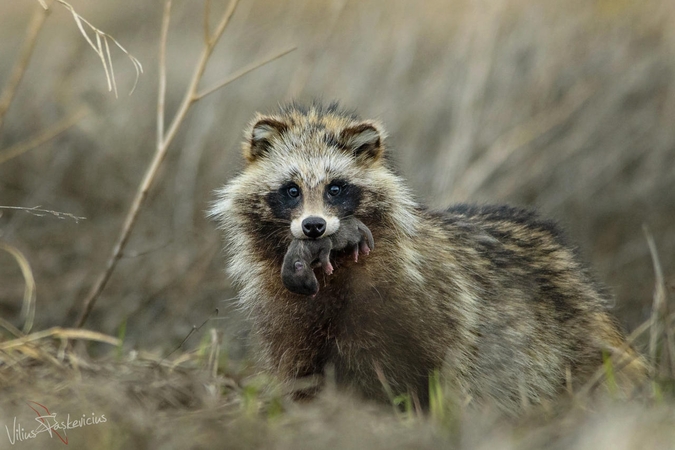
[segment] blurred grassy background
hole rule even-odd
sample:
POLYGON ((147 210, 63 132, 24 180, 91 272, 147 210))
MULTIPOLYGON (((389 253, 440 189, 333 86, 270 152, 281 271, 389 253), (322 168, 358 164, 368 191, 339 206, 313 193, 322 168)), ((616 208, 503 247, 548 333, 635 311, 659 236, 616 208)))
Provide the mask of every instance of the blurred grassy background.
MULTIPOLYGON (((647 224, 655 237, 671 294, 675 286, 675 27, 675 3, 669 0, 554 0, 540 3, 529 0, 319 1, 242 0, 207 70, 205 86, 258 59, 295 45, 298 50, 258 70, 199 102, 192 110, 169 154, 143 209, 124 256, 86 326, 112 335, 126 319, 127 341, 142 348, 170 349, 219 307, 219 326, 228 338, 230 357, 244 355, 247 325, 230 300, 236 295, 223 271, 220 236, 203 216, 214 190, 240 169, 241 130, 257 110, 269 110, 285 100, 337 99, 365 117, 380 119, 388 129, 390 150, 421 200, 437 208, 455 201, 504 202, 533 207, 561 221, 597 273, 617 296, 617 315, 630 330, 648 317, 655 280, 642 225, 647 224)), ((6 210, 0 211, 0 239, 18 247, 31 263, 37 283, 36 329, 73 323, 82 300, 106 262, 129 205, 154 150, 161 4, 149 1, 71 2, 80 14, 111 35, 143 63, 145 72, 132 96, 126 96, 134 80, 134 68, 119 50, 113 53, 120 97, 108 93, 100 61, 83 39, 67 11, 56 5, 39 37, 36 51, 0 133, 0 151, 31 137, 84 106, 90 112, 77 125, 48 143, 0 165, 0 205, 48 208, 87 217, 79 223, 6 210)), ((168 44, 168 117, 176 110, 202 44, 202 2, 175 2, 168 44)), ((37 2, 25 1, 0 4, 0 87, 5 84, 37 2)), ((0 252, 0 316, 19 325, 23 279, 11 256, 0 252)), ((213 1, 214 16, 225 4, 213 1)))

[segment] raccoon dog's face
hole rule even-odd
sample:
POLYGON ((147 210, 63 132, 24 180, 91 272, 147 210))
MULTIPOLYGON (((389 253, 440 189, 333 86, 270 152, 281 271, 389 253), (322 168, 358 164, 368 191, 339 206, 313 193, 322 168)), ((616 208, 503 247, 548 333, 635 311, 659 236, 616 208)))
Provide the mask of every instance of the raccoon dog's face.
POLYGON ((214 214, 236 218, 236 226, 262 246, 283 254, 291 238, 304 239, 316 239, 331 235, 339 229, 341 219, 353 215, 361 219, 372 216, 378 196, 378 173, 382 173, 383 132, 377 123, 361 121, 350 116, 311 109, 307 111, 290 110, 279 115, 257 116, 245 136, 244 155, 248 163, 244 171, 219 192, 220 199, 213 209, 214 214))

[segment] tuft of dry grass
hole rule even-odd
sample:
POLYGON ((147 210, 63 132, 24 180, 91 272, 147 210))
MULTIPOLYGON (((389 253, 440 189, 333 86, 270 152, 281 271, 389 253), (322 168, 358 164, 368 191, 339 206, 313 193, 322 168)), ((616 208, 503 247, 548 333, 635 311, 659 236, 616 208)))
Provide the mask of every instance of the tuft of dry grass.
POLYGON ((37 0, 45 11, 49 11, 49 3, 56 2, 68 10, 71 14, 81 34, 89 45, 96 53, 100 58, 104 71, 109 91, 113 91, 116 97, 118 96, 117 87, 112 58, 111 55, 109 42, 112 42, 120 50, 124 53, 131 62, 136 72, 136 77, 133 85, 129 93, 130 96, 135 89, 141 74, 143 73, 143 67, 139 60, 127 51, 115 38, 99 29, 93 25, 78 13, 71 4, 63 0, 37 0), (94 36, 94 40, 89 36, 90 31, 94 36))
MULTIPOLYGON (((427 414, 413 414, 412 407, 392 410, 381 405, 365 403, 344 392, 337 392, 330 383, 317 399, 309 403, 290 403, 272 380, 250 375, 250 369, 232 369, 222 355, 221 339, 215 329, 207 330, 197 348, 167 357, 136 350, 111 351, 93 359, 85 346, 64 347, 64 340, 85 340, 119 348, 127 347, 117 338, 82 329, 51 329, 2 342, 0 346, 0 389, 3 394, 0 421, 10 424, 15 417, 28 432, 35 415, 26 403, 43 405, 58 415, 106 417, 106 422, 68 430, 69 446, 107 450, 122 448, 202 448, 217 442, 227 443, 228 448, 276 448, 394 449, 483 448, 501 449, 568 448, 651 448, 673 442, 672 419, 675 415, 675 399, 670 394, 658 398, 648 393, 629 401, 600 397, 577 398, 569 405, 532 407, 527 415, 518 419, 501 417, 489 408, 476 408, 447 396, 439 379, 433 377, 430 387, 433 393, 432 410, 427 414)), ((18 448, 51 448, 61 443, 45 434, 21 443, 18 448)))

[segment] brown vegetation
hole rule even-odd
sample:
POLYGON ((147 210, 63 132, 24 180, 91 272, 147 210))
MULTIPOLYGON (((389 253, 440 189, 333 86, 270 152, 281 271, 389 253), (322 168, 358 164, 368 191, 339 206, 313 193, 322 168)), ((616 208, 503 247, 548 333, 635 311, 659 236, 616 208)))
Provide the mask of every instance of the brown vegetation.
MULTIPOLYGON (((137 69, 115 45, 110 47, 119 98, 108 92, 106 72, 65 8, 54 2, 47 17, 36 2, 8 2, 0 7, 0 205, 30 209, 0 209, 0 314, 4 333, 0 348, 0 377, 3 396, 0 424, 10 424, 15 415, 27 424, 35 418, 25 401, 37 401, 59 412, 108 414, 107 423, 71 430, 69 446, 85 448, 158 448, 252 447, 435 448, 442 446, 595 447, 616 442, 643 447, 672 443, 672 303, 675 280, 675 44, 672 1, 531 1, 526 0, 391 2, 333 0, 292 2, 240 1, 204 73, 197 95, 291 47, 297 50, 205 97, 184 115, 170 140, 157 131, 158 66, 162 12, 156 3, 127 1, 71 3, 80 15, 111 36, 143 64, 144 71, 132 96, 137 69), (438 207, 457 200, 504 202, 532 206, 561 220, 599 275, 617 295, 617 313, 628 329, 641 331, 638 342, 658 367, 655 389, 639 403, 595 405, 590 413, 585 398, 574 397, 579 407, 515 425, 441 402, 428 418, 417 418, 413 408, 403 413, 372 409, 330 392, 316 403, 302 407, 286 404, 266 381, 252 378, 247 362, 247 325, 228 299, 235 296, 224 273, 218 233, 203 216, 214 190, 238 170, 241 129, 256 110, 268 110, 288 98, 337 100, 387 124, 399 167, 421 198, 438 207), (105 269, 138 192, 144 199, 116 266, 84 326, 91 331, 69 329, 83 313, 82 305, 105 269), (156 151, 162 148, 166 156, 144 189, 139 187, 156 151), (651 252, 642 225, 650 229, 651 252), (207 321, 183 343, 191 329, 207 321)), ((205 41, 203 10, 191 2, 175 3, 166 46, 166 117, 180 116, 205 41)), ((63 445, 45 435, 13 446, 19 449, 63 445)), ((212 0, 210 32, 229 6, 212 0)), ((7 444, 0 425, 0 447, 7 444)))

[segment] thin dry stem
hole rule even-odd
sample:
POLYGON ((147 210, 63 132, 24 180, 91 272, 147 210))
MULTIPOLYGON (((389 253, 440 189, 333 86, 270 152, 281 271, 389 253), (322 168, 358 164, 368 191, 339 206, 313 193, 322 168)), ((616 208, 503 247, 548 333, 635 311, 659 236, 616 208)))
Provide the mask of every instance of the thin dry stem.
POLYGON ((171 1, 169 0, 165 4, 162 22, 160 42, 159 59, 159 71, 158 94, 157 119, 157 133, 156 142, 160 148, 164 138, 165 105, 166 91, 166 47, 168 35, 168 30, 170 22, 171 8, 171 1))
POLYGON ((206 96, 216 91, 249 73, 256 69, 276 60, 297 49, 298 47, 294 46, 262 59, 243 68, 231 75, 208 88, 204 89, 194 96, 195 101, 200 100, 206 96))
MULTIPOLYGON (((113 82, 114 92, 116 98, 118 97, 117 88, 115 81, 114 67, 112 63, 112 58, 110 52, 109 44, 107 39, 104 39, 103 42, 105 47, 106 53, 106 59, 108 62, 110 73, 110 78, 111 78, 113 82)), ((97 42, 99 39, 98 34, 97 36, 97 42)), ((105 62, 104 60, 104 64, 105 66, 105 62)))
POLYGON ((33 14, 26 31, 26 36, 18 58, 13 68, 9 78, 0 96, 0 130, 4 122, 4 118, 14 98, 21 80, 22 80, 34 50, 37 40, 38 35, 43 27, 49 12, 45 3, 43 5, 45 9, 38 10, 33 14))
POLYGON ((208 45, 208 43, 210 36, 210 0, 205 0, 204 9, 204 22, 203 26, 204 32, 204 41, 205 45, 208 45))
POLYGON ((157 363, 160 364, 167 359, 176 352, 182 348, 185 343, 192 335, 198 331, 203 327, 212 319, 218 316, 219 310, 216 308, 214 312, 198 327, 195 324, 190 331, 176 348, 174 349, 160 361, 157 363))
POLYGON ((0 326, 4 328, 16 337, 21 337, 25 334, 4 318, 0 317, 0 326))
POLYGON ((240 0, 232 0, 229 4, 213 34, 209 37, 196 66, 193 75, 180 106, 172 121, 167 133, 164 137, 162 146, 164 154, 166 149, 175 136, 187 113, 192 104, 199 100, 196 96, 199 83, 202 77, 209 59, 218 41, 222 35, 240 0))
POLYGON ((213 34, 211 34, 206 44, 206 48, 209 48, 211 52, 222 35, 235 11, 238 4, 240 0, 231 0, 228 6, 215 30, 213 34))
POLYGON ((87 107, 82 107, 74 113, 29 139, 18 143, 6 149, 0 150, 0 164, 19 156, 51 140, 76 124, 88 113, 87 107))
POLYGON ((38 217, 43 217, 48 214, 62 220, 68 218, 75 220, 77 223, 80 220, 86 220, 85 217, 76 216, 72 214, 68 213, 45 209, 41 209, 40 206, 30 207, 6 206, 0 206, 0 209, 11 210, 20 210, 38 217))
POLYGON ((395 395, 384 373, 380 364, 376 362, 374 364, 374 369, 379 382, 386 394, 389 399, 390 403, 396 408, 394 403, 395 399, 395 395))
POLYGON ((217 375, 218 363, 218 359, 220 352, 220 343, 217 331, 214 327, 210 331, 210 348, 207 366, 207 368, 214 379, 217 375))
POLYGON ((0 242, 0 248, 13 256, 20 268, 25 281, 25 286, 21 314, 24 319, 23 333, 29 333, 32 328, 34 321, 36 306, 36 288, 35 281, 31 267, 27 259, 19 249, 4 242, 0 242))
POLYGON ((673 371, 673 358, 675 355, 675 343, 673 339, 673 331, 667 322, 668 312, 667 293, 662 268, 655 243, 652 235, 647 226, 643 224, 643 230, 649 247, 655 274, 655 289, 653 298, 652 313, 650 320, 650 336, 649 349, 650 359, 654 367, 658 367, 662 375, 666 376, 673 371), (663 345, 662 357, 659 365, 657 352, 660 339, 663 345))
POLYGON ((119 339, 105 334, 89 330, 75 329, 71 329, 59 327, 54 327, 49 329, 34 333, 6 342, 0 343, 0 351, 4 351, 20 347, 32 342, 47 338, 53 337, 61 339, 80 340, 86 340, 106 343, 113 346, 118 346, 122 344, 119 339))

